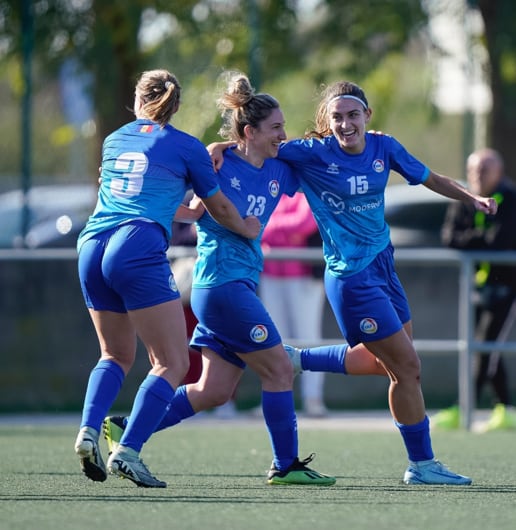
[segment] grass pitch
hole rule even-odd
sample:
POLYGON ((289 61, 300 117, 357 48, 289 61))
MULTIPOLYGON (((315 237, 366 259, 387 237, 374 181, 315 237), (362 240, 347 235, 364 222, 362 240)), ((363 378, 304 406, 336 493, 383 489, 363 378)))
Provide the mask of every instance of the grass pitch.
MULTIPOLYGON (((299 422, 300 458, 315 451, 314 469, 338 476, 337 484, 331 487, 268 486, 264 476, 271 460, 268 436, 261 421, 242 422, 222 421, 215 423, 194 420, 155 435, 145 446, 142 455, 152 472, 169 483, 167 489, 140 489, 129 481, 110 476, 105 483, 93 483, 82 475, 73 449, 77 424, 0 424, 0 530, 90 530, 97 527, 116 530, 200 529, 248 530, 261 529, 366 529, 483 530, 516 528, 516 437, 514 432, 481 434, 462 432, 432 434, 436 456, 456 471, 471 476, 475 482, 470 486, 407 486, 400 482, 407 462, 399 433, 395 430, 367 432, 348 431, 344 428, 328 428, 324 421, 319 428, 303 429, 303 420, 299 422)), ((106 444, 101 440, 101 448, 106 459, 106 444)))

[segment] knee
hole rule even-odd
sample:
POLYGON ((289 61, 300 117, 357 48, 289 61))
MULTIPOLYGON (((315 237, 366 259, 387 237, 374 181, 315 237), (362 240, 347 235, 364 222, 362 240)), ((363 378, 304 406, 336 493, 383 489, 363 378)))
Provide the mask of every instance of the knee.
POLYGON ((259 374, 262 383, 267 383, 275 385, 273 386, 279 385, 279 387, 286 387, 290 388, 293 386, 294 376, 293 368, 290 360, 286 360, 289 362, 276 365, 265 367, 259 374))
POLYGON ((101 353, 101 360, 107 360, 115 363, 119 365, 123 371, 126 376, 131 369, 134 363, 135 359, 135 354, 131 355, 125 354, 117 354, 114 352, 108 352, 106 351, 101 353))
POLYGON ((409 382, 416 381, 419 383, 421 379, 421 363, 419 358, 416 354, 407 358, 405 358, 400 362, 389 368, 389 372, 393 375, 395 380, 399 382, 409 382))
POLYGON ((217 393, 211 396, 211 402, 210 407, 217 407, 223 405, 229 401, 231 397, 231 395, 227 393, 217 393))

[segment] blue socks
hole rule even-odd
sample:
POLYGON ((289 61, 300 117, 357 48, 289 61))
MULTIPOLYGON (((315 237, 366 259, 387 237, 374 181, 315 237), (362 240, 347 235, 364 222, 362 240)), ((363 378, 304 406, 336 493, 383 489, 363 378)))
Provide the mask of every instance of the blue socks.
POLYGON ((188 399, 185 385, 178 387, 166 412, 165 415, 156 429, 156 431, 159 431, 175 425, 179 423, 184 419, 188 418, 194 415, 195 413, 188 399))
POLYGON ((168 407, 174 396, 174 390, 170 384, 163 378, 153 375, 148 375, 140 386, 135 398, 128 422, 119 444, 129 447, 140 453, 144 443, 148 440, 162 420, 166 412, 168 407))
POLYGON ((430 460, 434 458, 430 437, 429 420, 426 415, 423 421, 413 425, 406 425, 395 422, 396 425, 399 429, 405 444, 407 451, 409 460, 413 462, 417 462, 426 460, 430 460))
POLYGON ((273 453, 273 462, 277 470, 285 470, 290 466, 298 455, 298 447, 297 422, 294 407, 293 391, 274 392, 262 391, 262 408, 265 421, 268 431, 273 453))
POLYGON ((102 422, 116 398, 125 379, 125 375, 121 367, 115 362, 108 360, 100 360, 90 373, 88 384, 85 396, 80 428, 87 426, 95 429, 100 433, 102 422))
POLYGON ((335 373, 346 374, 344 361, 345 359, 346 352, 349 346, 346 344, 340 344, 338 345, 323 346, 311 348, 306 348, 301 350, 301 361, 302 369, 305 370, 317 372, 331 372, 335 373))

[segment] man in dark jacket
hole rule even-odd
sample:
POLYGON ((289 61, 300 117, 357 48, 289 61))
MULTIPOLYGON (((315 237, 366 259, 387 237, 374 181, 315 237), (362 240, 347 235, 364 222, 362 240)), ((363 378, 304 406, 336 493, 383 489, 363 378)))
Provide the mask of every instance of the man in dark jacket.
MULTIPOLYGON (((472 153, 467 159, 467 174, 468 186, 471 191, 481 195, 494 197, 498 205, 498 213, 493 216, 478 212, 463 203, 453 201, 449 206, 442 230, 443 245, 462 250, 516 250, 516 189, 505 175, 503 159, 497 151, 487 148, 483 148, 472 153)), ((480 341, 490 341, 505 340, 516 320, 516 265, 479 263, 475 274, 476 330, 476 339, 480 341)), ((487 423, 486 430, 509 428, 516 428, 516 413, 511 408, 507 373, 504 360, 500 352, 493 351, 479 354, 476 366, 476 396, 478 400, 486 383, 491 383, 497 402, 491 417, 487 423)), ((436 427, 451 428, 459 425, 459 411, 457 406, 437 413, 432 422, 436 427)))

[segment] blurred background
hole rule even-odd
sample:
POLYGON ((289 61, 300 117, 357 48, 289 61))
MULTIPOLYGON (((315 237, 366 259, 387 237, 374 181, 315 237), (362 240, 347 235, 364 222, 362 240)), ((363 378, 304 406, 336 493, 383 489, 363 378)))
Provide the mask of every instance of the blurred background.
MULTIPOLYGON (((0 0, 0 225, 0 412, 27 410, 79 410, 88 372, 98 356, 96 340, 79 289, 74 251, 75 240, 94 205, 102 139, 132 117, 133 90, 138 75, 144 70, 164 67, 175 73, 183 88, 182 106, 172 123, 208 143, 218 139, 219 119, 215 106, 217 79, 224 70, 243 70, 260 91, 272 93, 281 103, 289 137, 301 136, 311 125, 321 86, 339 79, 353 80, 364 88, 374 113, 370 127, 390 133, 433 170, 463 180, 465 157, 477 147, 488 145, 502 152, 509 176, 516 178, 516 6, 513 0, 143 0, 0 0), (47 254, 30 254, 31 249, 61 249, 47 254)), ((413 308, 416 338, 457 338, 457 270, 454 266, 436 268, 406 265, 399 269, 413 308)), ((439 246, 438 231, 445 206, 424 197, 406 197, 392 188, 393 203, 418 204, 392 220, 413 230, 423 203, 429 202, 429 216, 409 239, 393 240, 401 246, 439 246)), ((457 388, 456 352, 424 355, 424 385, 429 407, 439 407, 455 399, 457 388)), ((372 379, 367 386, 363 381, 328 377, 326 402, 333 408, 385 407, 385 381, 372 379)), ((148 362, 143 353, 119 400, 121 407, 129 403, 148 362)), ((239 395, 239 407, 252 407, 259 398, 251 377, 239 395)), ((325 318, 325 337, 339 337, 330 311, 325 318)), ((391 183, 400 184, 401 178, 393 173, 391 183)), ((511 382, 516 382, 513 363, 511 382)))

